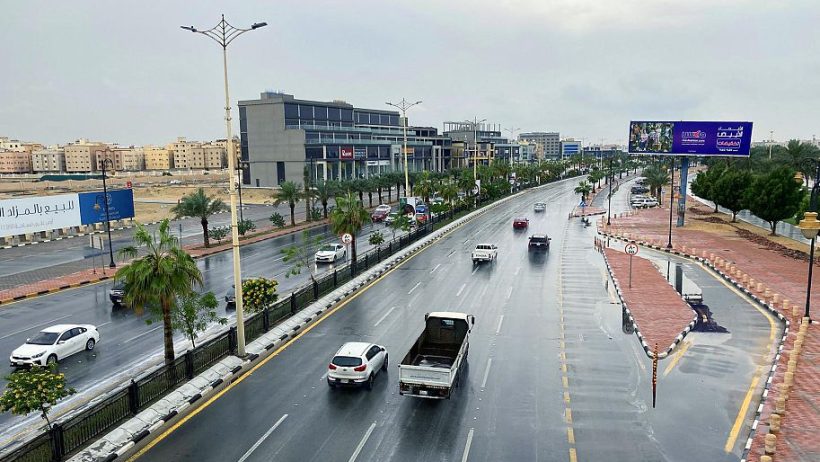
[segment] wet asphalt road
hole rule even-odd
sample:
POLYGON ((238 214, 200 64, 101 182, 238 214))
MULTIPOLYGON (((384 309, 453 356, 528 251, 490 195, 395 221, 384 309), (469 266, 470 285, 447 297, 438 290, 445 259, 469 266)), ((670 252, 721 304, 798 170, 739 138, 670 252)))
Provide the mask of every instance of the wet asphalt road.
POLYGON ((752 414, 741 415, 737 443, 724 450, 744 397, 768 350, 771 328, 769 319, 698 267, 684 265, 684 273, 702 287, 714 317, 729 333, 691 333, 683 357, 660 362, 658 408, 651 409, 651 366, 632 331, 623 327, 621 308, 606 290, 603 260, 592 248, 593 230, 565 217, 577 201, 573 180, 530 193, 463 226, 396 269, 314 327, 142 455, 148 461, 384 460, 409 461, 519 461, 544 460, 641 461, 739 460, 752 414), (396 362, 405 354, 423 327, 423 313, 435 310, 463 311, 476 315, 466 374, 451 401, 429 401, 398 396, 396 362), (342 343, 355 339, 386 345, 392 363, 387 373, 377 378, 375 390, 329 390, 324 379, 328 360, 342 343), (498 262, 473 268, 468 254, 473 246, 481 241, 499 244, 498 262), (549 254, 528 254, 525 236, 540 230, 554 237, 549 254), (511 218, 527 214, 531 219, 528 232, 512 231, 511 218), (533 214, 530 208, 537 199, 549 202, 546 214, 533 214))

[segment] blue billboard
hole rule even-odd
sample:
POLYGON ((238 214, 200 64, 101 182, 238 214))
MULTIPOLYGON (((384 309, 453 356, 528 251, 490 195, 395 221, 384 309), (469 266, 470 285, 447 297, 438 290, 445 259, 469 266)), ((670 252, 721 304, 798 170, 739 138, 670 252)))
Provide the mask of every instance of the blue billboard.
MULTIPOLYGON (((84 225, 105 222, 106 220, 105 194, 101 191, 95 192, 79 193, 79 203, 81 223, 84 225)), ((111 221, 134 217, 133 189, 121 189, 119 190, 108 190, 107 198, 108 204, 108 216, 111 221)))
POLYGON ((629 135, 629 153, 644 154, 748 157, 751 145, 752 122, 678 121, 631 121, 629 135))

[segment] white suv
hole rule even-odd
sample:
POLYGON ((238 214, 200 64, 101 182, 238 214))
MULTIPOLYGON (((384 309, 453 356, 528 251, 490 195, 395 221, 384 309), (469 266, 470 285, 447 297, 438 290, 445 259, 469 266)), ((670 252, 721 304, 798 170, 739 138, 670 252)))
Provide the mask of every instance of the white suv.
POLYGON ((368 389, 372 389, 375 376, 379 371, 386 371, 388 366, 388 354, 383 346, 370 343, 358 342, 347 342, 336 353, 328 367, 327 382, 332 389, 338 386, 364 386, 368 389))

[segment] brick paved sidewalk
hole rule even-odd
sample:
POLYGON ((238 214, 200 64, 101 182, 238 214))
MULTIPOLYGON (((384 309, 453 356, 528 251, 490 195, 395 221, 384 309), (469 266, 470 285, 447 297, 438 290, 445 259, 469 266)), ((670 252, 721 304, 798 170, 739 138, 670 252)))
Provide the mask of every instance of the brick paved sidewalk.
MULTIPOLYGON (((806 295, 808 260, 807 255, 785 247, 767 238, 764 231, 755 233, 731 224, 712 214, 710 208, 698 205, 688 208, 686 226, 681 228, 672 227, 673 251, 695 258, 700 258, 757 299, 789 320, 790 327, 764 393, 764 400, 758 411, 759 423, 753 428, 751 438, 746 444, 747 460, 754 462, 765 459, 767 437, 774 461, 820 461, 820 346, 820 323, 804 324, 801 318, 806 295), (795 346, 801 326, 805 331, 801 348, 795 346), (786 386, 788 371, 792 371, 793 385, 786 386), (782 415, 778 429, 776 419, 774 414, 782 415), (784 397, 786 402, 777 403, 784 397), (796 360, 790 366, 790 359, 796 360)), ((663 207, 614 216, 610 227, 598 224, 601 232, 659 247, 666 248, 669 210, 663 207)), ((811 306, 820 311, 820 295, 815 292, 811 297, 811 306)), ((815 288, 820 281, 812 281, 815 288)))
MULTIPOLYGON (((117 269, 103 268, 96 269, 80 271, 59 277, 0 291, 0 304, 7 303, 93 283, 112 278, 117 269)), ((242 246, 315 227, 326 225, 328 220, 323 220, 316 222, 298 224, 295 228, 280 229, 271 227, 259 230, 251 237, 240 241, 242 246)), ((232 249, 230 240, 229 240, 218 245, 214 245, 206 249, 200 245, 186 246, 186 250, 195 258, 199 258, 232 249)))
POLYGON ((632 280, 630 288, 629 257, 624 252, 611 248, 603 248, 609 270, 613 277, 622 300, 633 316, 637 330, 647 353, 654 351, 656 344, 661 358, 666 356, 694 326, 696 314, 675 289, 649 260, 635 255, 632 259, 632 280))

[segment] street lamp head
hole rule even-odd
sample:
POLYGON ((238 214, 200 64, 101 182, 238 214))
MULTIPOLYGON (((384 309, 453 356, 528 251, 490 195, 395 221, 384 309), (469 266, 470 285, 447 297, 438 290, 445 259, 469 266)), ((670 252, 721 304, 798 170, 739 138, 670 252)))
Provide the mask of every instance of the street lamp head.
POLYGON ((192 32, 198 32, 196 28, 193 26, 180 26, 180 28, 191 31, 192 32))
POLYGON ((798 172, 795 173, 794 178, 794 179, 796 183, 801 184, 803 183, 803 177, 802 173, 798 171, 798 172))
POLYGON ((260 22, 258 23, 254 23, 251 27, 252 30, 267 26, 267 23, 265 22, 260 22))
POLYGON ((800 228, 801 232, 806 239, 812 239, 816 238, 820 229, 820 221, 817 220, 818 212, 806 212, 804 219, 799 222, 798 227, 800 228))

